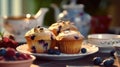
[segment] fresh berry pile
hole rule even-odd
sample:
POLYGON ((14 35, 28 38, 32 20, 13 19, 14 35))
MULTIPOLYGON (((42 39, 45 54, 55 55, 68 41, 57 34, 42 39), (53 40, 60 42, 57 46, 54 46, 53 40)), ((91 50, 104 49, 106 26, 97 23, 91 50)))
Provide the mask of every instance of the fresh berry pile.
POLYGON ((2 37, 2 40, 0 40, 0 47, 2 47, 7 48, 8 47, 15 48, 19 45, 18 44, 16 41, 6 37, 2 37))
POLYGON ((57 49, 50 49, 46 52, 49 54, 56 55, 60 55, 62 53, 57 49))
POLYGON ((110 58, 112 57, 108 58, 104 59, 104 60, 100 57, 94 57, 93 59, 93 63, 96 65, 104 65, 105 67, 109 67, 113 65, 114 63, 114 58, 110 58))
POLYGON ((16 49, 10 48, 0 48, 0 61, 12 61, 23 60, 27 60, 33 58, 28 54, 20 53, 15 50, 16 49))
POLYGON ((93 60, 92 60, 95 65, 104 65, 102 66, 108 67, 113 66, 115 57, 114 56, 115 51, 113 49, 110 53, 110 57, 107 58, 103 60, 101 57, 94 57, 93 60))

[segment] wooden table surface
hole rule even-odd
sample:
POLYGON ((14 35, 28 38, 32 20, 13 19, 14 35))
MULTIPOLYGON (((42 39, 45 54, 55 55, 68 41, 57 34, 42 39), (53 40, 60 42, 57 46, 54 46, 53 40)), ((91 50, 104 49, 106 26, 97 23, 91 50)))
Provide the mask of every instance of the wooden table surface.
MULTIPOLYGON (((97 53, 91 55, 85 56, 85 57, 72 60, 44 60, 44 58, 37 57, 36 59, 31 66, 32 67, 103 67, 105 66, 101 66, 95 65, 93 64, 92 59, 97 56, 102 57, 104 59, 110 57, 110 53, 97 52, 97 53)), ((110 67, 119 67, 120 67, 120 66, 118 66, 118 62, 115 58, 115 62, 113 66, 110 67)))

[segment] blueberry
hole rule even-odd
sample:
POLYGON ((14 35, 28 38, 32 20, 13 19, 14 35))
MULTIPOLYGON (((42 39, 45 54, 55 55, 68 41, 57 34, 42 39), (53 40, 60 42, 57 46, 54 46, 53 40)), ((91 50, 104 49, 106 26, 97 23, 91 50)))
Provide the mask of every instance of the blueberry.
POLYGON ((87 49, 85 48, 81 48, 81 53, 86 53, 87 51, 87 49))
POLYGON ((112 58, 110 60, 112 66, 114 63, 114 59, 112 58))
POLYGON ((42 46, 47 47, 48 45, 48 43, 46 43, 42 46))
POLYGON ((49 54, 54 54, 54 50, 52 49, 50 49, 46 52, 49 54))
POLYGON ((20 55, 20 53, 18 52, 16 52, 16 57, 19 57, 20 55))
POLYGON ((74 36, 74 37, 76 40, 80 38, 78 36, 74 36))
POLYGON ((1 48, 0 50, 0 54, 1 56, 5 56, 6 54, 6 49, 5 48, 1 48))
POLYGON ((17 60, 13 57, 10 57, 9 59, 10 61, 14 61, 17 60))
POLYGON ((52 33, 50 38, 52 39, 50 40, 54 40, 52 33))
POLYGON ((111 50, 110 52, 110 56, 115 59, 116 59, 115 55, 113 54, 115 54, 115 50, 111 50))
POLYGON ((109 67, 113 65, 114 63, 114 59, 110 58, 109 59, 105 59, 103 62, 103 64, 105 67, 109 67))
POLYGON ((35 39, 35 35, 32 35, 31 38, 33 41, 35 39))
POLYGON ((93 63, 96 65, 100 65, 102 62, 102 58, 100 57, 94 57, 93 59, 93 63))
POLYGON ((36 53, 36 49, 35 46, 32 46, 31 48, 33 53, 36 53))
POLYGON ((58 50, 54 49, 49 49, 47 53, 49 54, 60 55, 62 53, 58 50))
POLYGON ((46 42, 43 40, 38 40, 38 41, 40 44, 44 44, 46 42))
POLYGON ((48 46, 48 43, 46 43, 42 46, 47 50, 48 46))
POLYGON ((110 53, 111 56, 114 56, 115 50, 111 50, 110 53))
POLYGON ((54 54, 59 55, 62 53, 58 50, 54 50, 54 54))
POLYGON ((17 60, 13 57, 6 57, 5 60, 8 61, 14 61, 17 60))

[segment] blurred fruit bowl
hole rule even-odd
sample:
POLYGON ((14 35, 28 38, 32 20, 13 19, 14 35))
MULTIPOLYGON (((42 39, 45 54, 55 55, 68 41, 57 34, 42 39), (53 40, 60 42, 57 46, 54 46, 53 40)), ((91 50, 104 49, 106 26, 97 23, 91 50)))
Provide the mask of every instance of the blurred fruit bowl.
POLYGON ((30 67, 30 66, 35 59, 35 57, 31 55, 29 55, 33 58, 27 60, 23 60, 15 61, 0 61, 0 67, 30 67))
POLYGON ((23 53, 21 53, 17 51, 13 48, 7 47, 9 48, 0 48, 0 67, 30 67, 30 66, 35 59, 36 58, 32 55, 27 54, 23 53))

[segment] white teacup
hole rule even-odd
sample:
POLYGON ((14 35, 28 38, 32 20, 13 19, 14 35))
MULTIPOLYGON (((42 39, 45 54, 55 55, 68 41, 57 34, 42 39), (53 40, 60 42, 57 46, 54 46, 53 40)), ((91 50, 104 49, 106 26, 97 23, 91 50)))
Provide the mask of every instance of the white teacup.
POLYGON ((112 34, 92 34, 88 35, 87 39, 88 37, 88 42, 92 44, 94 44, 99 47, 100 47, 100 50, 104 52, 108 52, 109 51, 113 48, 113 44, 118 44, 119 43, 120 45, 120 35, 112 34))

